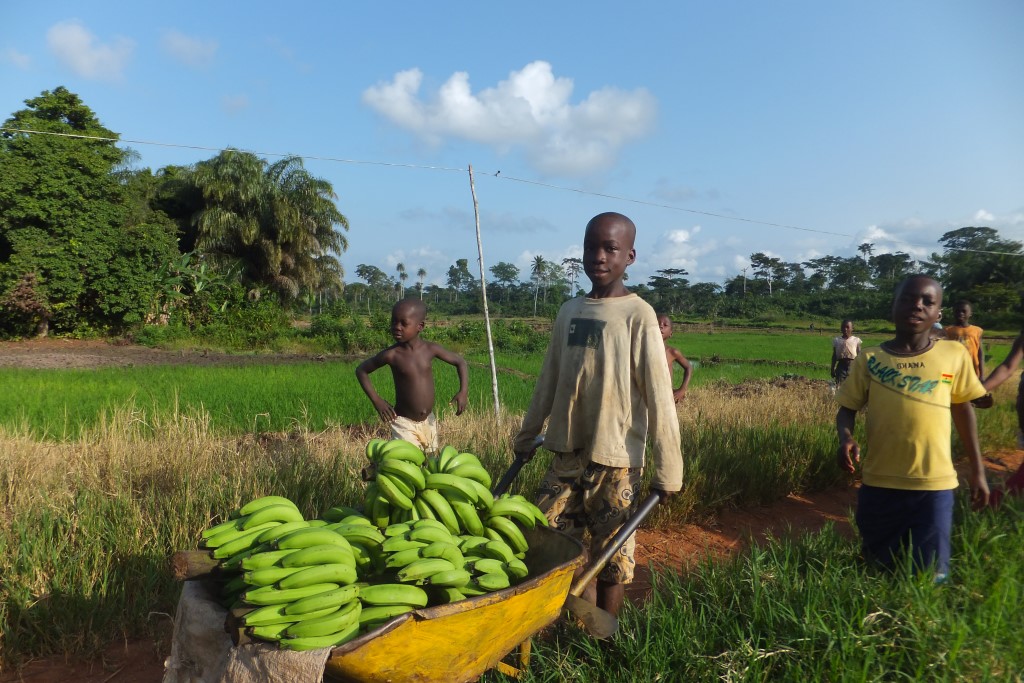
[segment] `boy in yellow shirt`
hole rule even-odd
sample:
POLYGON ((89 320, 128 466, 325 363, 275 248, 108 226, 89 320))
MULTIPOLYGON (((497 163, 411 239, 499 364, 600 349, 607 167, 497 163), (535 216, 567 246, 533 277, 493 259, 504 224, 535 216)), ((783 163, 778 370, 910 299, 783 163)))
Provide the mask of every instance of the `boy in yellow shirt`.
POLYGON ((896 337, 859 355, 835 397, 840 406, 836 420, 839 439, 838 464, 853 474, 861 449, 853 437, 856 412, 867 405, 867 443, 855 517, 866 558, 892 570, 898 565, 900 555, 910 550, 916 569, 932 568, 937 582, 945 579, 949 573, 954 491, 959 485, 951 454, 951 421, 956 426, 970 463, 969 485, 976 504, 987 505, 989 492, 978 441, 975 417, 970 401, 986 394, 966 350, 961 345, 931 338, 932 325, 939 319, 942 301, 942 286, 929 276, 917 275, 904 279, 895 292, 892 313, 896 337))

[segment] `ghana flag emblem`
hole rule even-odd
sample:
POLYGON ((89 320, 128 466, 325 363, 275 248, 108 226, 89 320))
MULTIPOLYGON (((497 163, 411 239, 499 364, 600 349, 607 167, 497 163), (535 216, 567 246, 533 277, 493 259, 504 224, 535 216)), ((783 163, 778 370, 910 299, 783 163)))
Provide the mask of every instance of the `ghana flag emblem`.
POLYGON ((941 378, 941 382, 944 384, 952 384, 953 379, 954 375, 947 373, 942 373, 941 378))

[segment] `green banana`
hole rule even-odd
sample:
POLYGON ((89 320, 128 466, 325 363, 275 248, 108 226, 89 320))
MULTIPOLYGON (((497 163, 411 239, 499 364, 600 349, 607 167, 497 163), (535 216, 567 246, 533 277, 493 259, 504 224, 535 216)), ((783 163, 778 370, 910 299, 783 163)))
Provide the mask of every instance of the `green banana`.
POLYGON ((428 603, 428 595, 422 588, 413 585, 396 583, 368 585, 361 587, 359 593, 359 599, 365 605, 373 606, 390 605, 406 605, 416 607, 425 607, 428 603))
POLYGON ((309 597, 299 599, 284 605, 284 611, 289 615, 295 616, 297 621, 299 616, 318 612, 328 608, 336 609, 345 604, 359 597, 360 592, 363 586, 359 584, 351 584, 333 590, 316 594, 309 597))
POLYGON ((221 594, 228 595, 238 593, 245 590, 248 584, 243 574, 233 578, 222 586, 221 594))
POLYGON ((385 444, 380 448, 377 460, 381 462, 386 459, 398 459, 410 462, 418 466, 422 466, 426 460, 426 456, 420 448, 411 442, 396 439, 385 444))
POLYGON ((338 583, 322 583, 290 589, 281 589, 274 586, 265 586, 246 591, 243 595, 245 601, 255 605, 267 605, 287 603, 330 591, 340 587, 338 583))
POLYGON ((246 516, 271 505, 288 505, 298 510, 297 506, 289 499, 283 496, 269 495, 254 499, 242 507, 238 510, 239 516, 246 516))
POLYGON ((443 531, 450 531, 444 523, 436 519, 424 518, 411 523, 411 528, 430 527, 443 531))
POLYGON ((410 523, 406 523, 392 523, 385 527, 382 532, 386 538, 401 536, 408 532, 412 528, 410 523))
POLYGON ((363 606, 359 619, 359 624, 362 630, 370 630, 391 619, 402 614, 412 611, 417 608, 411 605, 397 604, 399 605, 389 605, 363 606))
POLYGON ((241 568, 249 571, 275 565, 288 555, 298 551, 290 550, 271 550, 257 553, 245 558, 241 562, 241 568))
POLYGON ((442 448, 437 457, 438 471, 443 473, 451 459, 459 455, 458 449, 451 445, 447 445, 442 448))
POLYGON ((474 582, 482 589, 489 591, 495 591, 510 587, 510 581, 508 575, 503 572, 482 574, 474 578, 474 582))
POLYGON ((476 455, 470 452, 461 452, 453 455, 445 462, 442 471, 450 474, 452 470, 464 464, 471 464, 481 468, 483 467, 482 463, 476 455))
POLYGON ((354 508, 346 506, 333 506, 325 512, 320 517, 328 522, 340 522, 346 517, 355 515, 356 516, 362 516, 360 512, 354 508))
POLYGON ((435 586, 430 589, 431 601, 432 604, 448 604, 460 601, 466 599, 466 596, 462 593, 460 589, 452 587, 435 586))
POLYGON ((448 560, 456 567, 461 567, 465 560, 464 556, 458 546, 451 542, 440 541, 432 543, 421 550, 420 554, 424 558, 434 558, 438 557, 448 560))
POLYGON ((362 514, 353 514, 345 517, 337 522, 338 524, 347 525, 352 525, 354 524, 368 526, 375 526, 373 522, 369 518, 362 514))
POLYGON ((362 605, 358 600, 354 600, 340 607, 332 613, 322 617, 311 619, 306 619, 294 624, 287 629, 287 637, 298 638, 324 636, 346 630, 354 625, 358 628, 362 605))
POLYGON ((372 496, 369 492, 367 495, 367 507, 369 516, 372 522, 376 527, 385 528, 391 524, 392 507, 388 500, 379 492, 379 488, 374 482, 372 496))
POLYGON ((359 635, 360 629, 360 624, 356 623, 343 631, 337 633, 324 636, 320 636, 300 638, 281 638, 279 641, 279 646, 285 649, 296 651, 305 651, 337 646, 345 643, 359 635))
POLYGON ((379 472, 376 477, 376 481, 379 491, 388 501, 391 505, 404 510, 409 510, 413 508, 411 496, 406 494, 399 486, 404 486, 404 483, 400 485, 391 477, 385 473, 379 472))
POLYGON ((464 569, 454 568, 456 569, 438 572, 431 575, 423 580, 425 584, 434 586, 451 587, 457 588, 468 584, 472 578, 470 573, 464 569))
POLYGON ((385 537, 375 526, 360 524, 334 524, 327 527, 343 537, 351 543, 361 543, 372 546, 379 545, 384 542, 385 537))
POLYGON ((270 522, 245 531, 240 536, 221 545, 214 549, 212 553, 213 558, 218 559, 225 559, 259 545, 256 540, 259 535, 268 528, 279 524, 275 522, 270 522))
POLYGON ((260 544, 251 547, 241 552, 221 560, 220 569, 225 572, 242 570, 241 564, 243 560, 251 556, 271 549, 270 544, 260 544))
POLYGON ((304 568, 279 580, 277 585, 283 589, 298 588, 315 584, 336 583, 340 585, 348 585, 356 582, 357 576, 354 562, 350 564, 339 563, 318 565, 304 568))
POLYGON ((328 527, 310 528, 296 530, 276 540, 273 544, 279 549, 299 549, 317 545, 331 544, 345 546, 350 545, 345 537, 337 533, 328 527))
POLYGON ((457 567, 451 562, 442 558, 423 558, 415 561, 399 569, 397 573, 398 579, 403 582, 411 582, 424 580, 436 573, 445 571, 449 571, 457 567))
POLYGON ((535 518, 537 525, 544 527, 550 526, 550 523, 544 512, 534 503, 520 494, 514 494, 509 497, 526 504, 535 518))
MULTIPOLYGON (((215 549, 240 537, 249 533, 252 529, 247 529, 237 528, 239 529, 228 528, 213 536, 202 540, 201 544, 204 548, 215 549)), ((270 523, 273 527, 277 525, 276 523, 270 523)), ((264 528, 271 528, 269 526, 264 528)))
POLYGON ((501 560, 507 564, 515 559, 515 554, 510 546, 504 540, 491 540, 481 547, 491 557, 501 560))
POLYGON ((506 564, 506 571, 512 579, 521 580, 529 575, 529 570, 526 563, 517 558, 506 564))
POLYGON ((420 520, 436 520, 436 515, 428 503, 419 494, 413 499, 414 507, 420 518, 420 520))
POLYGON ((492 478, 485 468, 481 465, 470 463, 465 463, 454 467, 450 467, 445 472, 453 475, 476 481, 489 489, 492 482, 492 478))
POLYGON ((241 617, 242 622, 247 626, 265 626, 296 623, 301 620, 316 618, 330 614, 338 609, 338 605, 332 604, 315 611, 293 614, 286 611, 290 604, 274 604, 257 608, 241 617))
POLYGON ((304 520, 302 521, 284 522, 275 527, 268 529, 257 538, 258 542, 263 543, 269 543, 286 534, 299 529, 305 528, 309 528, 309 523, 304 520))
POLYGON ((446 494, 452 491, 460 493, 475 504, 477 500, 476 490, 462 477, 446 473, 431 473, 426 475, 425 482, 427 489, 434 489, 446 494))
POLYGON ((301 568, 289 567, 272 566, 248 571, 243 574, 244 579, 249 585, 258 587, 272 585, 288 576, 301 570, 301 568))
POLYGON ((507 543, 516 553, 525 552, 530 548, 520 528, 509 518, 499 516, 495 516, 487 519, 487 525, 491 528, 496 530, 505 538, 507 543))
POLYGON ((484 534, 485 526, 480 518, 475 506, 471 503, 453 494, 448 500, 460 522, 461 529, 469 534, 476 536, 481 536, 484 534))
POLYGON ((388 553, 394 553, 415 548, 420 549, 430 544, 425 541, 417 541, 409 539, 404 535, 389 538, 384 541, 380 547, 383 552, 388 553))
POLYGON ((495 501, 494 497, 489 488, 479 482, 469 478, 468 481, 477 494, 477 498, 476 507, 481 510, 490 510, 495 501))
POLYGON ((232 529, 240 531, 243 529, 243 525, 248 518, 247 516, 245 517, 234 518, 204 529, 201 533, 201 538, 205 540, 213 537, 221 533, 232 529))
POLYGON ((460 530, 459 522, 457 517, 449 502, 441 492, 433 489, 425 489, 418 494, 418 498, 422 498, 434 512, 436 518, 453 534, 458 534, 460 530))
POLYGON ((464 553, 473 548, 487 544, 488 539, 482 537, 470 535, 462 535, 458 537, 458 543, 460 550, 464 553))
POLYGON ((403 567, 423 557, 421 548, 411 548, 393 553, 388 556, 385 561, 385 567, 395 569, 403 567))
POLYGON ((499 573, 506 572, 506 563, 498 559, 488 557, 486 558, 478 558, 465 564, 471 567, 476 574, 495 573, 499 573))
POLYGON ((293 551, 279 561, 282 567, 299 567, 303 568, 313 566, 329 564, 346 564, 354 568, 357 564, 352 546, 345 546, 329 544, 311 546, 293 551))
POLYGON ((535 526, 537 521, 533 513, 525 503, 516 499, 506 497, 495 500, 487 515, 487 519, 498 516, 514 519, 525 528, 531 528, 535 526))
POLYGON ((409 540, 427 543, 442 542, 454 543, 454 535, 445 528, 439 528, 427 525, 415 526, 404 536, 409 540))
POLYGON ((250 514, 243 525, 243 529, 250 529, 267 522, 275 522, 284 523, 305 521, 302 513, 292 505, 269 505, 250 514))
POLYGON ((419 465, 408 461, 389 458, 385 457, 380 463, 378 467, 379 471, 400 479, 413 488, 414 492, 425 488, 425 474, 423 468, 419 465))
POLYGON ((376 462, 379 458, 379 453, 382 446, 389 442, 387 440, 380 438, 373 438, 366 444, 366 455, 369 460, 376 462))
POLYGON ((289 622, 280 622, 276 624, 247 627, 246 632, 251 636, 260 639, 273 642, 279 641, 283 632, 292 624, 289 622))
POLYGON ((486 595, 489 591, 486 590, 477 585, 474 581, 470 581, 467 585, 460 587, 459 591, 464 594, 468 598, 482 595, 486 595))
POLYGON ((379 479, 384 476, 392 486, 399 492, 411 501, 415 498, 417 489, 414 484, 406 480, 403 475, 398 475, 378 470, 377 475, 378 487, 380 487, 379 479))

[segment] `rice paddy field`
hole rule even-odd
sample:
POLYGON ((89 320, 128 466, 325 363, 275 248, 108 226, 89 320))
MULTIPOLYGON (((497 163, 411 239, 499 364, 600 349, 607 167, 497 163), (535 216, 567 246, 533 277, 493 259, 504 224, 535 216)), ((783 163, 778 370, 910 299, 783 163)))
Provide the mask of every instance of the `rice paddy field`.
MULTIPOLYGON (((167 572, 167 559, 173 551, 195 547, 200 530, 255 496, 274 492, 292 498, 308 517, 335 505, 361 502, 365 442, 385 432, 354 378, 355 362, 325 362, 221 367, 155 366, 85 370, 0 370, 0 672, 14 672, 31 659, 56 654, 89 658, 116 640, 165 637, 180 589, 167 572)), ((615 640, 599 644, 566 623, 536 642, 527 681, 892 681, 1019 681, 1024 670, 1024 610, 1020 609, 1024 571, 1024 508, 1014 499, 995 512, 971 513, 962 495, 958 501, 953 580, 938 586, 921 577, 878 575, 861 564, 857 542, 831 530, 808 536, 771 540, 731 559, 699 562, 688 572, 659 571, 650 602, 628 606, 615 640)), ((678 409, 687 485, 647 523, 662 528, 710 518, 724 508, 762 505, 787 495, 849 485, 835 465, 834 403, 827 382, 830 335, 733 332, 677 335, 669 341, 697 363, 689 396, 678 409)), ((442 405, 458 388, 454 368, 435 364, 442 441, 478 454, 493 474, 503 473, 511 458, 508 445, 529 399, 542 355, 499 355, 500 414, 495 416, 487 357, 471 349, 459 349, 471 362, 471 408, 461 417, 442 405)), ((995 408, 977 413, 983 450, 1014 446, 1013 381, 999 389, 995 408)), ((542 455, 517 479, 516 490, 530 494, 545 468, 542 455)), ((383 396, 394 395, 386 370, 372 376, 383 396)), ((989 367, 1003 359, 1009 343, 991 344, 989 367)))

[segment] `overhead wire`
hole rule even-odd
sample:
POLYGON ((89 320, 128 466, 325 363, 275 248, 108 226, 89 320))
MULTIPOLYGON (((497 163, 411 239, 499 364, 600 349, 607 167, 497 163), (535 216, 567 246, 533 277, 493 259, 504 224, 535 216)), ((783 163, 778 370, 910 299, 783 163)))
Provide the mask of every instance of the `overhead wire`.
MULTIPOLYGON (((302 159, 359 165, 366 165, 436 171, 467 173, 468 168, 366 160, 293 153, 269 152, 228 147, 215 147, 115 137, 108 137, 35 130, 0 126, 0 131, 93 140, 107 142, 155 146, 213 152, 237 150, 265 156, 286 157, 297 157, 302 159)), ((607 193, 564 186, 501 174, 500 170, 494 173, 484 172, 478 175, 493 177, 498 180, 532 185, 554 190, 610 199, 618 201, 727 220, 811 233, 852 238, 855 234, 824 230, 681 207, 607 193)), ((949 247, 943 247, 949 251, 1007 256, 1024 257, 1024 253, 949 247)), ((903 244, 925 248, 935 248, 931 245, 902 240, 903 244)))

